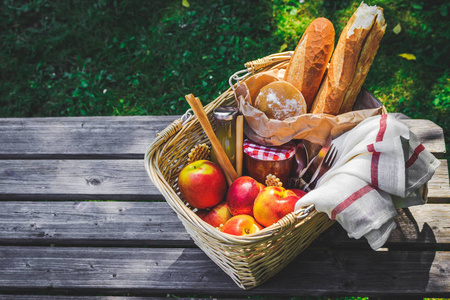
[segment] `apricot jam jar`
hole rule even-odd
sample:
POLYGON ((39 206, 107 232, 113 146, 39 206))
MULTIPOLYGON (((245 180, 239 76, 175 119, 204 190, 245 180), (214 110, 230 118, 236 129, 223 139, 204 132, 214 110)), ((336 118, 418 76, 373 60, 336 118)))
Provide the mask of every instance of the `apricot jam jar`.
POLYGON ((266 146, 258 144, 246 138, 243 145, 244 151, 244 174, 249 176, 261 183, 265 184, 267 175, 272 174, 279 178, 285 188, 287 187, 294 167, 295 153, 296 146, 294 142, 290 142, 279 146, 266 146))

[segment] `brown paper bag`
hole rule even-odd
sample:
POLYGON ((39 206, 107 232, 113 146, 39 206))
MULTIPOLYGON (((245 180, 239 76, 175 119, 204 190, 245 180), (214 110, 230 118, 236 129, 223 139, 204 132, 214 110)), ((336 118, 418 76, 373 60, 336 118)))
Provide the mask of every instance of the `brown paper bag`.
POLYGON ((355 103, 353 111, 335 116, 327 114, 306 114, 286 119, 282 121, 274 119, 270 119, 262 112, 253 106, 254 101, 262 87, 274 81, 281 80, 284 76, 284 69, 275 69, 259 73, 249 78, 240 84, 235 90, 235 94, 239 110, 244 115, 246 122, 244 129, 245 135, 255 142, 265 145, 280 145, 288 142, 294 139, 303 139, 318 144, 323 144, 330 133, 334 138, 353 128, 366 118, 377 115, 382 114, 382 104, 373 95, 362 89, 355 103))

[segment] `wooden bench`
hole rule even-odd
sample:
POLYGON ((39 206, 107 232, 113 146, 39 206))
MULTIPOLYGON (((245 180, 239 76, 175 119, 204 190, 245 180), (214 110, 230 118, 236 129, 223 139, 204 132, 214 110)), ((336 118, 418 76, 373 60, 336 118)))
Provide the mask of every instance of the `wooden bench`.
POLYGON ((143 153, 156 135, 178 116, 145 116, 140 117, 95 117, 0 119, 0 299, 119 299, 162 299, 172 295, 179 297, 212 297, 245 298, 252 296, 266 296, 261 299, 286 298, 296 296, 337 296, 440 297, 450 297, 450 191, 443 130, 430 121, 403 119, 419 137, 427 148, 441 159, 441 165, 429 184, 429 204, 399 211, 398 227, 381 252, 371 250, 365 240, 349 239, 338 223, 331 227, 285 269, 262 285, 244 292, 200 250, 196 247, 171 209, 149 179, 144 168, 143 153))

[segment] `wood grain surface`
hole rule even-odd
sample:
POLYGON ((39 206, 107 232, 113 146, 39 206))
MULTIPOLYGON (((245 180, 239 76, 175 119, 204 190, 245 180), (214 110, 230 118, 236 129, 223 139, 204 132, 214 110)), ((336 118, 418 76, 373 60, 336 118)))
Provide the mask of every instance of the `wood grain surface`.
POLYGON ((195 248, 134 248, 131 255, 128 248, 98 247, 89 248, 57 247, 0 247, 0 285, 5 291, 20 288, 24 291, 51 291, 55 292, 102 293, 114 294, 139 292, 148 294, 183 293, 206 293, 213 296, 222 295, 264 295, 268 296, 337 295, 372 296, 377 294, 394 295, 400 291, 413 295, 427 295, 436 297, 449 293, 450 285, 449 252, 433 251, 397 251, 391 252, 364 250, 327 250, 316 248, 309 248, 296 258, 289 266, 262 285, 244 292, 200 250, 195 248))
POLYGON ((129 202, 83 201, 79 202, 51 201, 1 201, 0 206, 0 244, 23 245, 79 245, 92 246, 107 245, 120 246, 125 245, 154 246, 163 247, 176 246, 193 247, 194 244, 175 213, 166 202, 129 202))
POLYGON ((167 294, 185 299, 202 299, 213 297, 224 299, 246 298, 252 296, 265 299, 288 298, 299 296, 333 296, 450 297, 450 188, 443 129, 429 120, 412 120, 398 113, 398 118, 410 127, 428 149, 442 162, 429 184, 429 204, 398 210, 397 227, 384 247, 378 251, 371 250, 366 241, 350 239, 339 224, 332 226, 286 268, 261 286, 248 291, 242 290, 194 244, 174 212, 151 182, 144 168, 144 153, 157 134, 179 116, 105 117, 39 118, 16 118, 0 119, 0 300, 60 299, 79 300, 162 300, 167 294))
POLYGON ((30 200, 39 199, 80 200, 163 200, 159 191, 152 183, 145 170, 143 160, 130 159, 94 160, 20 160, 0 160, 0 199, 26 199, 30 200))
MULTIPOLYGON (((16 159, 0 160, 0 199, 7 200, 21 199, 32 200, 44 199, 63 200, 163 200, 162 196, 157 188, 153 184, 146 173, 143 160, 129 159, 110 159, 56 160, 28 159, 24 160, 16 159)), ((450 200, 450 192, 448 168, 446 160, 441 160, 441 164, 436 171, 429 183, 429 202, 435 202, 444 203, 450 200)))
MULTIPOLYGON (((143 158, 146 150, 153 140, 157 133, 161 131, 180 116, 136 116, 132 117, 77 117, 45 118, 0 118, 0 158, 93 158, 143 158)), ((439 158, 444 158, 445 146, 443 129, 431 121, 426 120, 409 119, 398 113, 400 121, 409 126, 412 132, 416 134, 428 150, 433 153, 439 158)))
POLYGON ((70 158, 129 158, 142 159, 147 148, 154 139, 157 133, 161 131, 180 116, 135 116, 133 117, 72 117, 50 118, 0 118, 0 158, 51 158, 55 159, 70 158))

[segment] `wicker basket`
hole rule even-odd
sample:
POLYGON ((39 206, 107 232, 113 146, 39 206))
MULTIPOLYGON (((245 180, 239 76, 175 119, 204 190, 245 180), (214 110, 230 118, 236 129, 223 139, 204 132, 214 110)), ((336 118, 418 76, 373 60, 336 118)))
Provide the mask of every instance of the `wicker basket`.
MULTIPOLYGON (((223 233, 200 219, 182 198, 177 185, 178 174, 187 163, 187 153, 197 144, 209 142, 198 120, 185 115, 171 124, 157 136, 146 152, 145 161, 145 167, 152 181, 175 212, 194 241, 222 270, 230 276, 237 285, 243 289, 249 289, 259 285, 280 271, 324 231, 334 223, 326 214, 316 212, 313 206, 303 210, 289 214, 276 223, 250 236, 233 236, 223 233)), ((285 68, 293 52, 285 52, 268 56, 249 63, 245 65, 249 74, 242 76, 247 77, 253 74, 273 68, 285 68)), ((233 92, 231 88, 205 107, 205 111, 212 121, 212 111, 217 107, 223 105, 233 105, 235 101, 233 92)))

